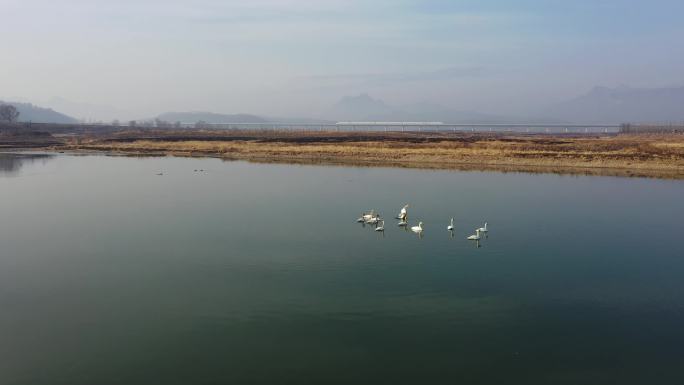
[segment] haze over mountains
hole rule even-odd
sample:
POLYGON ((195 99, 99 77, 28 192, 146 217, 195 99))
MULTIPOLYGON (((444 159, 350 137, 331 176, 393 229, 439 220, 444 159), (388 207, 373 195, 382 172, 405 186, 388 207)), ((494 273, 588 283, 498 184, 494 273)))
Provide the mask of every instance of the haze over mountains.
POLYGON ((556 105, 549 108, 544 115, 568 122, 593 123, 603 124, 608 123, 639 122, 679 122, 684 121, 684 87, 654 88, 635 88, 624 86, 614 88, 602 87, 597 86, 588 93, 568 101, 556 105))
POLYGON ((30 103, 26 103, 6 102, 0 101, 0 104, 10 104, 16 107, 19 113, 19 121, 29 121, 39 123, 61 123, 65 124, 78 123, 77 119, 51 109, 37 106, 30 103))
POLYGON ((173 122, 192 123, 202 121, 208 123, 265 123, 269 121, 265 118, 249 114, 224 114, 209 112, 166 112, 157 116, 157 118, 164 121, 173 122))
MULTIPOLYGON (((549 123, 608 124, 651 122, 677 122, 684 121, 684 87, 650 88, 636 88, 625 86, 613 88, 596 86, 587 93, 567 101, 516 116, 507 116, 477 111, 461 110, 434 103, 423 102, 398 106, 390 105, 365 93, 354 96, 346 96, 322 113, 312 112, 312 116, 320 116, 320 118, 279 118, 240 113, 236 114, 226 114, 211 112, 166 112, 155 117, 164 121, 190 123, 201 121, 209 123, 264 123, 276 121, 283 122, 307 122, 316 123, 330 121, 436 121, 448 123, 549 123)), ((67 123, 75 123, 77 119, 49 108, 42 108, 29 103, 12 103, 20 110, 20 121, 67 123)), ((102 121, 110 121, 117 118, 115 109, 107 108, 104 114, 108 117, 102 121)), ((61 99, 53 98, 53 103, 75 106, 61 99)), ((88 112, 88 104, 78 104, 79 111, 88 112)), ((104 113, 94 106, 92 115, 100 116, 104 113)))
POLYGON ((473 111, 465 111, 454 109, 431 103, 420 103, 395 107, 389 106, 379 99, 375 99, 366 94, 343 98, 329 112, 330 116, 344 120, 392 121, 440 121, 450 123, 560 123, 605 124, 684 121, 684 87, 656 88, 635 88, 624 86, 613 88, 597 86, 584 95, 519 116, 506 116, 473 111))
POLYGON ((473 111, 467 111, 453 110, 438 104, 424 102, 400 106, 390 106, 381 100, 373 98, 369 95, 364 93, 357 96, 344 97, 329 110, 326 115, 338 120, 359 121, 418 121, 422 122, 437 121, 453 123, 491 123, 502 122, 510 118, 473 111))

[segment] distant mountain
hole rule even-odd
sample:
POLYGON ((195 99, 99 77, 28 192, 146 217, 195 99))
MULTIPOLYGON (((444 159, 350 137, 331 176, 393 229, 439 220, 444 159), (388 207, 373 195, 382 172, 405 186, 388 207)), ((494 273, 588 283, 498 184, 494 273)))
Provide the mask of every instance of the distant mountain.
POLYGON ((6 102, 0 101, 0 104, 9 104, 16 107, 20 114, 17 120, 24 122, 49 123, 57 123, 66 124, 79 123, 76 119, 67 115, 55 111, 49 108, 44 108, 28 103, 6 102))
POLYGON ((375 99, 364 93, 357 96, 345 97, 333 106, 328 115, 339 120, 362 121, 439 121, 447 123, 487 123, 510 122, 515 119, 473 111, 464 111, 452 109, 436 104, 424 102, 395 107, 387 105, 381 100, 375 99))
POLYGON ((571 122, 604 124, 611 123, 624 123, 684 121, 684 87, 656 88, 634 88, 626 86, 621 86, 616 88, 600 87, 595 87, 586 94, 565 102, 552 106, 542 114, 555 119, 571 122))
POLYGON ((315 118, 288 117, 279 117, 269 116, 263 118, 267 120, 267 121, 272 122, 284 123, 289 124, 301 123, 308 124, 333 124, 337 122, 330 120, 315 118))
POLYGON ((381 100, 372 98, 368 94, 364 93, 357 96, 348 96, 344 97, 334 105, 328 115, 330 115, 337 119, 344 120, 383 120, 376 117, 391 115, 394 112, 392 108, 388 106, 381 100))
POLYGON ((45 101, 33 101, 46 106, 65 113, 66 114, 85 120, 107 121, 108 122, 116 119, 123 120, 131 115, 131 113, 109 106, 86 103, 75 102, 59 97, 53 97, 45 101))
POLYGON ((159 119, 170 122, 193 123, 200 121, 219 124, 224 123, 268 123, 267 119, 255 115, 247 114, 224 114, 208 112, 167 112, 156 117, 159 119))

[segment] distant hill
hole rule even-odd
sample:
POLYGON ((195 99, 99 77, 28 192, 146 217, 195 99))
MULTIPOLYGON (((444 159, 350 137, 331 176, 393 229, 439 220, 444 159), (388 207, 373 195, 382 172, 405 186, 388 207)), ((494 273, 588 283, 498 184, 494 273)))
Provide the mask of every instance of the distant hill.
POLYGON ((586 94, 562 103, 557 104, 544 111, 543 115, 560 120, 581 123, 595 123, 599 124, 632 122, 633 123, 656 122, 679 122, 684 121, 684 87, 656 88, 634 88, 626 86, 621 86, 616 88, 600 87, 595 87, 586 94))
POLYGON ((333 106, 332 110, 328 114, 339 120, 382 120, 377 118, 381 116, 386 116, 390 115, 394 112, 392 108, 388 106, 381 100, 373 98, 365 93, 357 96, 348 96, 344 97, 333 106))
POLYGON ((219 124, 224 123, 268 123, 267 119, 255 115, 247 114, 224 114, 208 112, 167 112, 159 115, 157 118, 169 122, 194 123, 200 121, 219 124))
POLYGON ((515 121, 519 119, 471 111, 465 111, 452 109, 436 104, 423 102, 401 106, 390 106, 381 100, 375 99, 365 93, 357 96, 346 96, 333 106, 328 115, 339 120, 364 121, 439 121, 447 123, 494 123, 515 121))
POLYGON ((131 113, 126 112, 110 106, 86 103, 75 102, 61 97, 53 97, 44 101, 38 101, 34 100, 33 102, 52 108, 74 117, 85 120, 92 120, 109 122, 116 119, 124 121, 126 117, 130 117, 131 113))
POLYGON ((18 120, 23 122, 27 122, 29 121, 39 123, 58 123, 65 124, 78 123, 77 119, 55 111, 49 108, 44 108, 28 103, 4 102, 0 100, 0 104, 9 104, 16 107, 20 114, 18 120))

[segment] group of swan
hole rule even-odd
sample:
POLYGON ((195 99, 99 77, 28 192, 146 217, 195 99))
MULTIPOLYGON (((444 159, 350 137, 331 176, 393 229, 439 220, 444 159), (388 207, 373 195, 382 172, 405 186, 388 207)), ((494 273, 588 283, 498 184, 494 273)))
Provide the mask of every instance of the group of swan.
POLYGON ((361 217, 357 219, 357 222, 362 223, 369 223, 369 221, 374 220, 379 220, 379 215, 375 214, 374 210, 369 211, 371 212, 366 213, 362 213, 361 217))
MULTIPOLYGON (((376 225, 375 231, 384 232, 385 228, 385 222, 378 213, 377 215, 373 209, 368 212, 364 212, 357 220, 358 223, 372 224, 376 225)), ((408 203, 401 208, 401 209, 396 218, 400 220, 397 225, 400 227, 408 227, 408 203)), ((476 229, 476 233, 467 237, 468 240, 481 240, 481 233, 488 233, 487 224, 485 221, 484 226, 476 229)), ((423 226, 423 222, 419 221, 418 225, 410 227, 411 231, 418 234, 422 234, 424 230, 423 226)), ((448 231, 453 233, 454 229, 454 218, 450 218, 450 223, 447 227, 448 231)))
POLYGON ((373 224, 377 226, 375 231, 384 231, 384 221, 379 214, 376 214, 374 210, 369 211, 371 212, 366 213, 362 213, 362 216, 357 219, 357 222, 362 223, 369 224, 373 224))

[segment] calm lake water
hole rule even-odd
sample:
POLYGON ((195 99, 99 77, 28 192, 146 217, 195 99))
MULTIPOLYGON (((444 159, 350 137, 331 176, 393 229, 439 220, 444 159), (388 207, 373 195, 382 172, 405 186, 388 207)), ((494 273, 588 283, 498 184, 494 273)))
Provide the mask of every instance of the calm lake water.
POLYGON ((371 168, 271 165, 203 159, 84 156, 21 157, 0 155, 0 384, 608 384, 681 384, 684 362, 684 182, 666 180, 371 168), (374 208, 388 218, 384 235, 355 222, 362 211, 374 208), (408 202, 410 222, 424 221, 424 237, 399 229, 393 217, 408 202), (488 220, 490 233, 479 245, 464 238, 488 220), (445 229, 453 215, 456 228, 453 239, 445 229))

